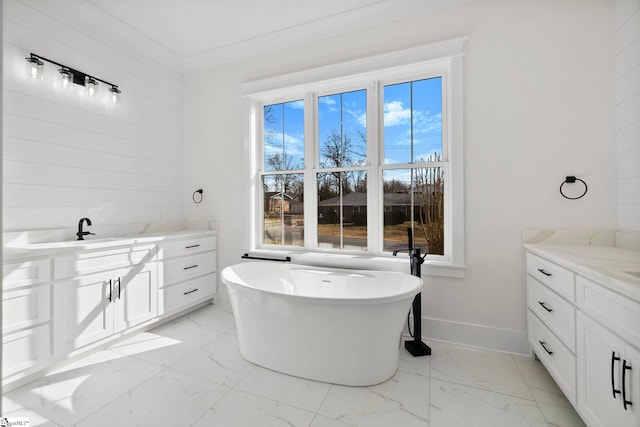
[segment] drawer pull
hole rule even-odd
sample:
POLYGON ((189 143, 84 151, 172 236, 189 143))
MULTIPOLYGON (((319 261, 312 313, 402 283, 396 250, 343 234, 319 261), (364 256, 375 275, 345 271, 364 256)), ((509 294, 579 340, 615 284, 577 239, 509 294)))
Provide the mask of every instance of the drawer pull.
POLYGON ((624 408, 626 410, 628 410, 627 406, 632 406, 632 402, 627 400, 626 397, 626 383, 625 379, 627 370, 631 371, 631 366, 627 364, 627 360, 623 360, 623 364, 622 369, 623 367, 622 376, 622 396, 624 408))
POLYGON ((552 276, 552 273, 550 273, 545 270, 541 268, 538 268, 538 271, 544 275, 548 277, 552 276))
POLYGON ((542 347, 549 355, 553 355, 553 352, 549 350, 546 346, 546 343, 542 341, 539 341, 539 342, 542 347))
POLYGON ((111 302, 112 302, 112 281, 110 278, 108 282, 109 290, 108 301, 111 302))
POLYGON ((544 302, 540 301, 538 301, 539 305, 543 307, 547 312, 552 312, 553 310, 547 307, 544 302))
POLYGON ((118 278, 116 280, 118 288, 118 290, 117 299, 121 299, 121 280, 122 279, 118 278))
POLYGON ((196 244, 194 245, 190 245, 185 247, 185 249, 190 249, 200 247, 200 244, 196 244))
POLYGON ((611 362, 611 384, 612 388, 613 398, 616 399, 616 395, 621 393, 621 391, 615 389, 615 385, 614 381, 615 377, 615 362, 621 360, 620 358, 615 356, 615 351, 612 351, 611 362))
POLYGON ((184 292, 184 295, 187 295, 198 291, 199 289, 197 288, 186 292, 184 292))
POLYGON ((193 265, 189 266, 183 268, 183 270, 193 269, 194 268, 198 267, 198 264, 193 265))

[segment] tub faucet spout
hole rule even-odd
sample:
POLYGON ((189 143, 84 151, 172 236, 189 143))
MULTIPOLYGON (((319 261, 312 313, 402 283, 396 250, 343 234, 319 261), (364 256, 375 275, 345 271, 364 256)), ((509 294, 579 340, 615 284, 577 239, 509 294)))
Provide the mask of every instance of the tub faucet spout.
POLYGON ((91 226, 92 224, 90 219, 86 217, 85 218, 81 218, 78 224, 78 231, 76 234, 78 238, 77 240, 84 240, 84 236, 89 235, 95 235, 95 233, 92 233, 88 231, 83 231, 83 223, 86 222, 87 226, 91 226))

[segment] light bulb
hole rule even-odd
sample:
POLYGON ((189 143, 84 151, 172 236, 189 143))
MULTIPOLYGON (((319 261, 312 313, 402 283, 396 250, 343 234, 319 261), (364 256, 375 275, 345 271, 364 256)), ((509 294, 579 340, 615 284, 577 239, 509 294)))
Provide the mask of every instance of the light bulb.
POLYGON ((94 97, 97 95, 98 87, 98 83, 94 78, 87 76, 85 76, 85 84, 87 95, 90 97, 94 97))
POLYGON ((59 86, 63 88, 63 89, 67 89, 71 87, 71 83, 73 82, 73 76, 72 72, 68 69, 64 68, 59 69, 59 71, 60 75, 59 80, 59 86))
POLYGON ((44 63, 37 58, 32 56, 24 58, 27 60, 26 73, 27 77, 35 79, 43 79, 43 67, 44 63))
POLYGON ((117 104, 120 102, 121 96, 121 92, 116 86, 112 86, 109 90, 110 94, 109 95, 109 99, 112 105, 113 104, 117 104))

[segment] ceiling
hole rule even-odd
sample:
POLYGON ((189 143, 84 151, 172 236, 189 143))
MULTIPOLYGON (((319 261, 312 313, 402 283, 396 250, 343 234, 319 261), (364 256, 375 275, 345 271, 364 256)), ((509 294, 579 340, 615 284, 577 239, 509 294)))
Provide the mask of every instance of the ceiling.
POLYGON ((470 0, 325 0, 319 1, 301 0, 135 0, 88 0, 89 4, 121 25, 125 25, 182 60, 184 71, 188 72, 239 60, 266 53, 308 43, 412 16, 458 5, 470 0))

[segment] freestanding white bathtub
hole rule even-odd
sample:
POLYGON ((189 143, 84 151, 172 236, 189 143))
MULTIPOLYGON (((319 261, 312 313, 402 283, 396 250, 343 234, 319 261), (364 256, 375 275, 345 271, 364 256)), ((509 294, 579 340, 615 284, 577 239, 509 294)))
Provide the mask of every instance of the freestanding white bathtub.
POLYGON ((267 368, 295 376, 324 382, 354 386, 372 385, 388 380, 397 370, 402 330, 413 298, 422 288, 422 279, 404 273, 341 269, 269 262, 247 262, 225 267, 220 276, 227 287, 235 317, 241 354, 247 360, 267 368))

